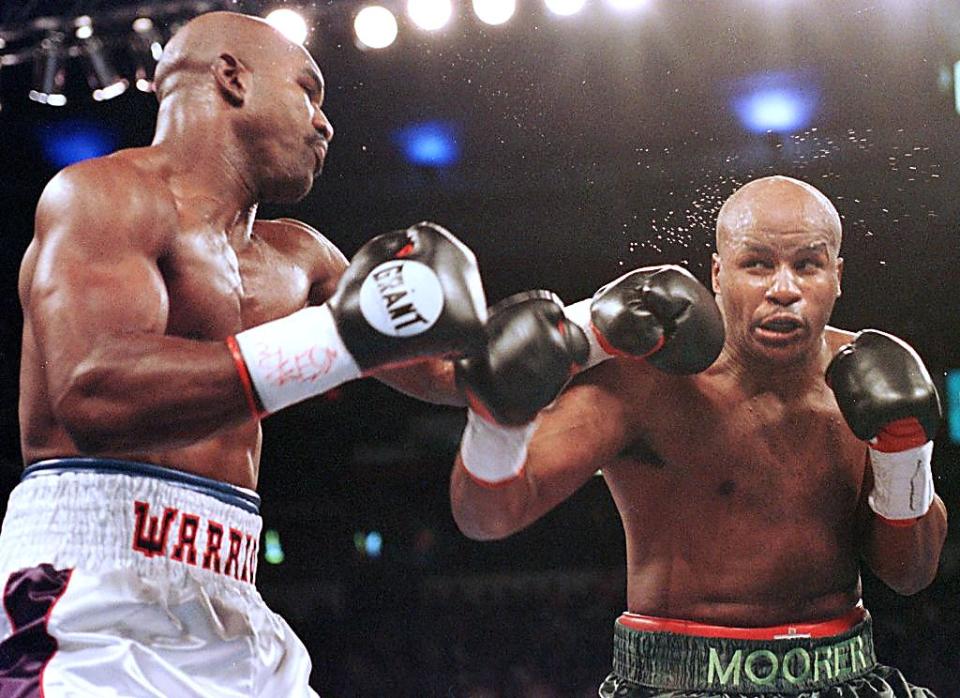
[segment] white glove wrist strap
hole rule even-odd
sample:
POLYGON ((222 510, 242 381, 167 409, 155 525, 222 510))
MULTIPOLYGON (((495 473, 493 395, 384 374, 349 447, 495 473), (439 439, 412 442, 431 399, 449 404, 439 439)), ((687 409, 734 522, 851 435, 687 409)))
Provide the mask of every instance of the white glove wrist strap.
POLYGON ((564 312, 567 318, 583 330, 589 342, 590 351, 587 363, 578 370, 585 370, 615 356, 602 349, 592 324, 590 307, 593 299, 589 298, 564 307, 564 312))
POLYGON ((874 512, 887 519, 900 520, 922 517, 930 509, 934 496, 934 486, 931 465, 933 442, 929 441, 924 445, 898 452, 882 452, 870 448, 869 452, 874 478, 874 487, 868 498, 869 505, 874 512))
POLYGON ((460 448, 460 456, 466 470, 471 476, 482 484, 497 485, 517 477, 522 471, 526 460, 529 442, 536 428, 536 422, 518 427, 499 426, 477 415, 472 409, 468 409, 466 426, 460 448))
POLYGON ((234 338, 262 406, 268 412, 274 412, 361 376, 361 371, 343 343, 329 307, 323 305, 305 308, 289 315, 240 332, 234 338))

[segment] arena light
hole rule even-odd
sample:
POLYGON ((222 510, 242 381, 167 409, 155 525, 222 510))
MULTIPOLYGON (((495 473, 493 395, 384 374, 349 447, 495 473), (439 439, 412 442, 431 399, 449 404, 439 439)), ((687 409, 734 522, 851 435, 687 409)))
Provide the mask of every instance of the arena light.
POLYGON ((130 42, 130 50, 133 61, 135 86, 140 92, 152 92, 154 88, 153 81, 156 66, 162 54, 163 39, 150 17, 139 17, 132 23, 133 35, 130 42))
POLYGON ((63 92, 66 74, 65 62, 66 56, 63 33, 53 33, 42 40, 34 58, 34 86, 28 94, 29 99, 36 102, 53 106, 62 106, 67 103, 67 99, 63 92))
POLYGON ((419 27, 427 31, 436 31, 445 26, 451 18, 453 10, 451 0, 408 0, 407 9, 408 17, 419 27))
POLYGON ((608 5, 614 9, 621 12, 634 12, 646 9, 650 5, 650 0, 607 0, 608 5))
POLYGON ((376 531, 371 531, 366 537, 364 543, 365 551, 366 555, 373 559, 379 558, 382 552, 382 546, 383 542, 382 535, 376 531))
POLYGON ((472 4, 474 12, 479 19, 485 23, 491 25, 499 25, 505 23, 514 15, 516 8, 516 0, 472 0, 472 4))
POLYGON ((946 373, 945 387, 946 389, 946 414, 949 438, 954 443, 960 444, 960 369, 949 369, 946 373))
POLYGON ((954 87, 955 109, 958 114, 960 114, 960 61, 957 61, 953 67, 953 83, 954 87))
POLYGON ((264 550, 264 558, 267 563, 276 565, 280 564, 284 561, 285 557, 281 544, 279 532, 275 529, 266 529, 264 536, 265 545, 264 550))
POLYGON ((398 31, 397 21, 392 12, 383 6, 371 5, 363 8, 358 12, 354 22, 354 28, 357 40, 362 48, 380 49, 388 47, 395 41, 398 31))
POLYGON ((546 7, 554 14, 560 16, 570 16, 575 14, 582 10, 585 4, 585 0, 545 0, 546 7))
POLYGON ((92 18, 87 15, 83 15, 74 19, 74 33, 77 39, 85 40, 91 37, 93 34, 92 18))
POLYGON ((733 99, 733 107, 745 128, 753 133, 791 133, 807 127, 812 120, 817 104, 816 90, 809 79, 789 73, 764 73, 748 77, 740 83, 733 99))
POLYGON ((408 126, 395 132, 394 139, 400 146, 406 159, 413 164, 421 166, 439 168, 452 166, 459 161, 460 153, 456 135, 456 130, 452 124, 439 121, 429 121, 408 126))
POLYGON ((271 11, 265 18, 265 20, 289 39, 294 42, 300 44, 304 43, 308 34, 308 28, 306 22, 301 14, 291 9, 284 8, 271 11))
POLYGON ((127 80, 119 75, 109 60, 103 42, 95 36, 90 36, 84 43, 84 55, 87 61, 88 68, 87 73, 88 83, 93 91, 93 97, 95 101, 105 101, 117 97, 125 92, 129 84, 127 80))
POLYGON ((66 120, 41 127, 38 132, 39 139, 44 156, 50 164, 59 169, 83 160, 108 154, 116 150, 120 141, 118 133, 105 127, 102 123, 84 120, 66 120))

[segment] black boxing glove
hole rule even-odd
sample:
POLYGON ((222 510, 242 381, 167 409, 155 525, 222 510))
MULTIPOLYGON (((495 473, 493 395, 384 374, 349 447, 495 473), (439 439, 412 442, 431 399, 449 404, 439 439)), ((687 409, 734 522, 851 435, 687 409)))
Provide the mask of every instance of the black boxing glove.
POLYGON ((722 316, 712 294, 687 270, 675 265, 662 265, 637 269, 600 288, 591 299, 568 306, 566 313, 586 332, 591 341, 590 366, 614 356, 643 358, 663 372, 682 375, 698 373, 709 367, 719 355, 724 345, 725 336, 722 316))
POLYGON ((475 257, 464 244, 437 224, 423 222, 406 229, 377 236, 361 247, 342 276, 332 297, 324 305, 305 308, 288 316, 245 330, 227 340, 252 404, 261 416, 323 392, 370 371, 422 357, 458 355, 478 347, 486 314, 485 299, 475 257))
POLYGON ((518 476, 526 457, 526 448, 534 427, 533 421, 541 410, 556 399, 578 367, 587 360, 589 349, 588 341, 582 330, 565 317, 561 300, 548 291, 529 291, 512 296, 491 308, 484 330, 484 349, 460 359, 455 364, 457 382, 467 396, 470 409, 461 447, 461 457, 468 473, 483 485, 499 484, 518 476))
POLYGON ((465 391, 469 403, 476 412, 499 424, 513 426, 525 424, 533 420, 539 411, 552 402, 570 379, 576 368, 586 361, 589 349, 585 333, 564 316, 562 301, 549 291, 528 291, 510 297, 491 308, 484 330, 484 348, 473 355, 466 355, 455 363, 457 384, 465 391))
POLYGON ((875 512, 888 521, 910 523, 927 512, 935 495, 931 467, 933 440, 941 422, 941 407, 935 386, 921 359, 909 345, 894 336, 875 330, 863 330, 834 356, 826 370, 826 381, 833 391, 842 415, 856 436, 869 443, 869 454, 874 475, 874 486, 867 501, 875 512))

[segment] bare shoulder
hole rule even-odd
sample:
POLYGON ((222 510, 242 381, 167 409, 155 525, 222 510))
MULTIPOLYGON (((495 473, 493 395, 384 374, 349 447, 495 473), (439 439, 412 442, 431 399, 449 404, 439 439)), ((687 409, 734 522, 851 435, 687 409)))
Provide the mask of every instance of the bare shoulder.
POLYGON ((138 157, 126 150, 113 155, 84 161, 63 169, 48 182, 37 205, 36 220, 36 236, 41 241, 48 236, 69 236, 74 242, 97 241, 108 237, 114 245, 126 242, 158 251, 176 228, 177 208, 174 197, 162 175, 153 168, 141 166, 138 157))
POLYGON ((257 233, 272 246, 285 254, 296 257, 308 268, 312 270, 314 277, 333 275, 339 277, 348 264, 347 258, 332 241, 311 226, 301 221, 290 218, 281 218, 272 220, 257 220, 255 224, 257 233))
POLYGON ((608 360, 577 375, 572 381, 567 391, 575 394, 577 410, 594 413, 607 420, 612 415, 632 420, 642 413, 644 405, 649 402, 648 398, 658 390, 658 378, 663 375, 651 367, 646 362, 624 358, 608 360))

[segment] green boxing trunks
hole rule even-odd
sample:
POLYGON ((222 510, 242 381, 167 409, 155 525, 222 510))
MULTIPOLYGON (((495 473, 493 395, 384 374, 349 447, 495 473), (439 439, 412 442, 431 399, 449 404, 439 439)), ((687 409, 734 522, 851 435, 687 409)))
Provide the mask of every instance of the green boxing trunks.
POLYGON ((656 618, 625 613, 615 622, 613 671, 600 686, 600 698, 716 698, 794 696, 809 698, 936 698, 930 691, 910 685, 898 670, 878 664, 875 657, 870 616, 862 606, 858 606, 845 616, 820 623, 789 625, 770 628, 732 628, 656 618))

